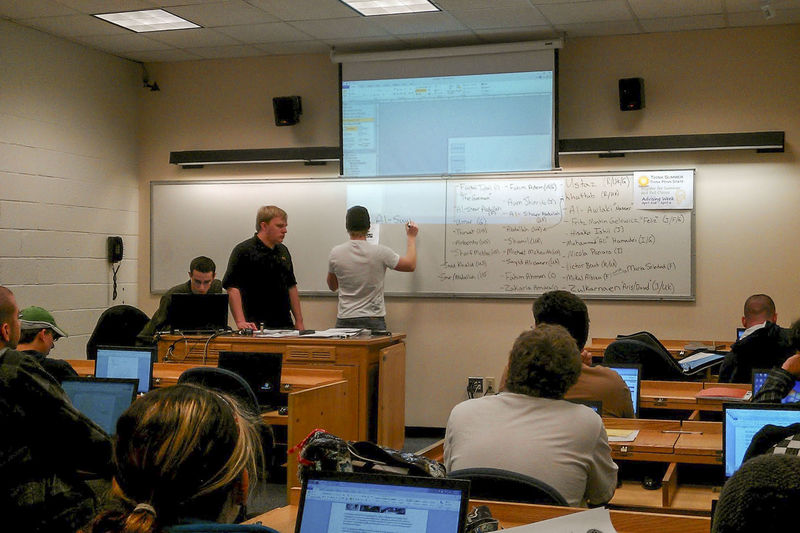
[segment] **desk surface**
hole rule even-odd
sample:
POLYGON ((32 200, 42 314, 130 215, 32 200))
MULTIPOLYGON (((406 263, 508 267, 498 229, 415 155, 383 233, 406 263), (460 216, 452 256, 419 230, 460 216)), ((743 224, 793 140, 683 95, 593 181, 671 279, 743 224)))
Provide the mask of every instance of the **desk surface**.
MULTIPOLYGON (((650 533, 657 531, 689 533, 710 533, 710 518, 667 514, 610 510, 612 524, 618 533, 650 533)), ((579 512, 584 509, 538 505, 471 500, 469 508, 479 505, 486 505, 490 507, 493 517, 497 518, 505 529, 579 512)), ((294 533, 297 510, 297 505, 288 505, 255 517, 245 523, 259 523, 271 527, 281 533, 294 533)))

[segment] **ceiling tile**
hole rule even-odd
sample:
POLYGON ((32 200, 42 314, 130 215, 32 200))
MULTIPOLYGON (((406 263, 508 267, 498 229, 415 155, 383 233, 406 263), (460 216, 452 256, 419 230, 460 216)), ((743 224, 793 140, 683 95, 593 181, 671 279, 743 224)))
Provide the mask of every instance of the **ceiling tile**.
POLYGON ((610 21, 617 21, 632 20, 632 15, 624 0, 595 0, 584 2, 577 2, 566 4, 556 4, 539 6, 539 9, 548 20, 555 25, 591 23, 610 21))
POLYGON ((60 17, 47 17, 26 19, 25 24, 42 30, 48 33, 65 37, 72 37, 90 35, 107 35, 128 33, 130 31, 90 15, 80 14, 60 17))
POLYGON ((180 48, 209 47, 241 44, 233 38, 208 28, 192 28, 194 29, 175 30, 169 31, 151 32, 147 35, 153 40, 171 45, 180 48))
POLYGON ((360 17, 362 18, 349 18, 343 19, 295 21, 290 24, 303 32, 320 39, 351 39, 355 40, 360 38, 381 36, 387 34, 386 30, 370 22, 368 18, 360 17))
POLYGON ((466 11, 454 11, 452 15, 468 27, 474 29, 513 28, 528 26, 546 25, 546 21, 536 9, 529 8, 506 8, 486 9, 466 11))
POLYGON ((167 45, 150 39, 143 35, 130 32, 118 35, 108 35, 86 36, 78 37, 77 40, 91 47, 116 53, 120 53, 134 51, 159 50, 165 49, 167 45))
POLYGON ((681 1, 647 0, 628 0, 637 18, 642 19, 654 19, 686 17, 696 15, 719 14, 723 13, 722 0, 703 0, 681 1))
POLYGON ((23 19, 37 17, 61 16, 78 14, 77 11, 52 0, 38 0, 34 2, 29 1, 11 0, 0 0, 0 14, 13 20, 23 19))
POLYGON ((263 51, 254 46, 244 45, 237 45, 233 46, 191 48, 186 51, 196 54, 201 57, 206 59, 227 58, 232 58, 256 56, 264 55, 263 51))
POLYGON ((524 29, 513 29, 509 30, 505 29, 476 30, 476 33, 482 41, 494 43, 503 42, 512 42, 536 40, 545 40, 558 38, 562 36, 549 26, 537 26, 524 29))
POLYGON ((372 23, 383 28, 392 34, 397 35, 420 33, 447 32, 462 30, 466 29, 465 26, 448 13, 438 12, 428 12, 416 14, 402 14, 383 16, 377 16, 366 19, 372 23))
POLYGON ((432 34, 428 33, 424 34, 410 34, 399 36, 400 40, 408 45, 415 48, 426 47, 442 47, 453 46, 476 45, 481 44, 480 40, 474 32, 467 30, 465 31, 460 31, 432 34))
POLYGON ((668 18, 649 19, 639 20, 640 24, 646 32, 669 32, 695 30, 702 29, 723 28, 726 24, 724 15, 720 14, 715 15, 695 16, 668 18))
POLYGON ((359 13, 337 0, 248 0, 251 4, 282 20, 291 21, 348 18, 358 18, 362 17, 359 13))
POLYGON ((781 9, 775 8, 775 16, 770 19, 765 19, 760 10, 756 12, 738 13, 732 13, 728 15, 729 25, 733 27, 749 26, 770 25, 795 24, 800 23, 800 9, 781 9))
POLYGON ((283 42, 267 43, 254 45, 259 49, 269 54, 278 54, 282 55, 299 54, 311 54, 328 53, 331 46, 324 42, 313 40, 315 41, 289 42, 291 43, 283 42))
POLYGON ((243 43, 263 43, 283 41, 300 41, 311 40, 314 38, 284 22, 274 23, 258 24, 217 28, 214 29, 219 32, 230 36, 243 43))
POLYGON ((567 37, 584 37, 608 35, 623 35, 640 33, 641 31, 638 25, 633 21, 611 21, 613 22, 574 24, 565 24, 556 26, 556 30, 565 33, 567 37))
POLYGON ((153 3, 146 0, 57 0, 61 3, 82 13, 87 14, 105 13, 153 9, 153 3))
POLYGON ((530 8, 531 4, 528 0, 432 0, 437 6, 448 11, 459 11, 483 9, 498 8, 530 8))
POLYGON ((329 46, 334 47, 337 52, 353 52, 372 51, 395 50, 405 48, 403 41, 393 36, 387 36, 383 37, 373 37, 357 39, 330 39, 326 40, 329 46))
MULTIPOLYGON (((142 51, 132 52, 125 55, 132 59, 144 63, 167 62, 171 62, 195 60, 202 59, 200 56, 180 49, 168 49, 170 50, 150 51, 142 51)), ((162 90, 168 90, 168 87, 161 87, 162 90)))
POLYGON ((231 0, 188 6, 176 6, 168 9, 172 13, 204 27, 233 26, 238 25, 274 22, 280 20, 252 6, 241 0, 231 0))

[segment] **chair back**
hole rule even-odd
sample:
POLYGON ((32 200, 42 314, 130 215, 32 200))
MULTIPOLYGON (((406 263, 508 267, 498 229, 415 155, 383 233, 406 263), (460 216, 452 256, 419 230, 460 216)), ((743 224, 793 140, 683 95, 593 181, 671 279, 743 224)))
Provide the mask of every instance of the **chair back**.
POLYGON ((228 370, 215 367, 195 367, 185 370, 179 377, 177 383, 188 383, 200 385, 232 396, 244 407, 255 414, 259 414, 259 405, 255 394, 247 382, 240 375, 228 370))
POLYGON ((507 470, 491 468, 469 468, 452 471, 448 473, 448 478, 465 479, 470 481, 470 498, 523 503, 563 506, 568 506, 567 502, 558 491, 546 483, 530 476, 507 470))
POLYGON ((651 334, 647 332, 641 332, 630 335, 624 336, 618 336, 616 340, 609 344, 604 353, 603 365, 626 364, 640 364, 642 368, 641 379, 646 380, 660 380, 683 381, 690 379, 682 370, 680 366, 666 348, 651 334))
POLYGON ((149 320, 147 314, 135 307, 123 304, 110 307, 101 314, 86 346, 87 359, 96 361, 97 346, 103 345, 116 346, 135 346, 138 333, 142 330, 149 320))

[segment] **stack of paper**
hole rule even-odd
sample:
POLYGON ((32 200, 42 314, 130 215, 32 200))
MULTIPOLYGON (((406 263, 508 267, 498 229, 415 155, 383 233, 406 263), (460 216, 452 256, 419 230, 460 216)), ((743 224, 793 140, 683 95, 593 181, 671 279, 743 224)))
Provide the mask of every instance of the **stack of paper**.
POLYGON ((631 430, 625 429, 607 429, 608 441, 611 442, 630 442, 635 440, 638 435, 639 431, 638 429, 631 430))

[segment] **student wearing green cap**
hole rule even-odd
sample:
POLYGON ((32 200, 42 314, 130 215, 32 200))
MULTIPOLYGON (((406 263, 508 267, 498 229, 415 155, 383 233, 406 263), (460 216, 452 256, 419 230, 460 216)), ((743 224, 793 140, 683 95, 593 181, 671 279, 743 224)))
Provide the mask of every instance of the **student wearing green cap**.
POLYGON ((62 337, 67 337, 66 333, 58 327, 52 314, 42 307, 30 306, 20 311, 20 338, 17 349, 21 352, 32 356, 46 371, 60 382, 66 377, 78 377, 77 373, 67 361, 47 357, 55 345, 55 341, 62 337))

